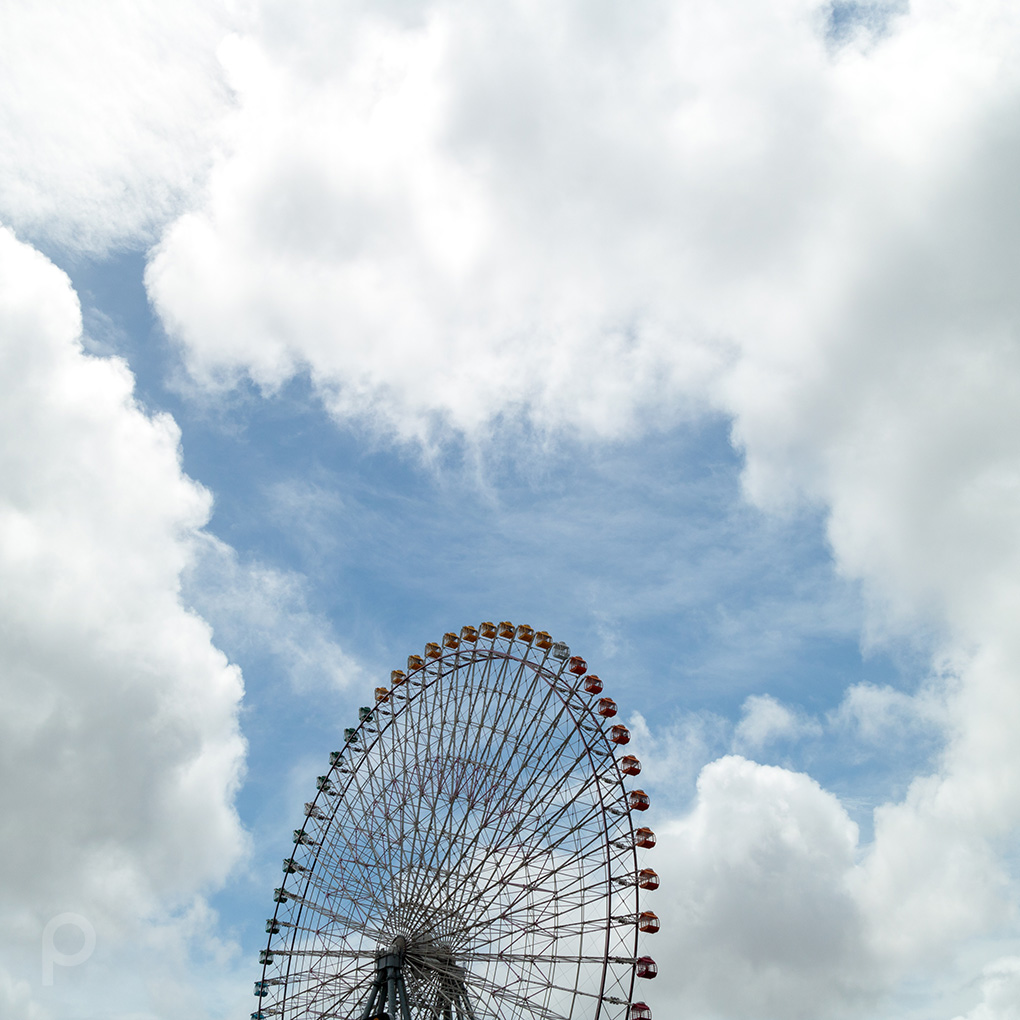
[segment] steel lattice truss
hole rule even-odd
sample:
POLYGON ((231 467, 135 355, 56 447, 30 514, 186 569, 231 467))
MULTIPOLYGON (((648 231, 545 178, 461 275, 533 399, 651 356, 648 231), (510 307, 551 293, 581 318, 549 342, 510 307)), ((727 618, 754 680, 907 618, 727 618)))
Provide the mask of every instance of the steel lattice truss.
POLYGON ((446 636, 392 675, 392 686, 377 689, 375 707, 365 709, 307 805, 271 920, 255 1019, 339 1018, 359 1020, 376 978, 378 962, 398 940, 403 952, 404 1008, 413 1019, 535 1020, 623 1020, 631 1014, 640 917, 639 886, 653 887, 638 860, 638 845, 652 845, 632 821, 635 794, 626 790, 618 755, 627 730, 609 725, 599 679, 585 676, 584 662, 530 627, 485 624, 446 636))

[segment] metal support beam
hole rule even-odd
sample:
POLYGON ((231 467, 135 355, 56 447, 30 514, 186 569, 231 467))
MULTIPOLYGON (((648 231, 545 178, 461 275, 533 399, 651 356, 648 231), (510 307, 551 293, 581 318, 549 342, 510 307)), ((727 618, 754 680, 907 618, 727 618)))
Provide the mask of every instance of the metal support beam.
POLYGON ((377 958, 376 971, 371 988, 365 1000, 365 1004, 359 1020, 374 1020, 385 1015, 391 1020, 411 1020, 411 1016, 402 972, 405 944, 403 939, 397 939, 391 947, 389 952, 377 958))

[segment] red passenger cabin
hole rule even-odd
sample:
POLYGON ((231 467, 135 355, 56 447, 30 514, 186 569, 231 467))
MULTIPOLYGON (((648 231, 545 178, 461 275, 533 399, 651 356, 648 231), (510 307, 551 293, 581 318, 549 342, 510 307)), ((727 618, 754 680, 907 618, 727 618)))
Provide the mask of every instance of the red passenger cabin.
POLYGON ((656 913, 649 911, 641 911, 638 917, 638 927, 641 932, 648 933, 658 933, 660 929, 660 923, 656 913))
POLYGON ((631 740, 629 731, 623 724, 616 724, 611 728, 610 739, 614 744, 621 745, 627 744, 631 740))
POLYGON ((654 960, 650 956, 645 956, 637 959, 636 976, 639 978, 652 979, 656 977, 657 973, 657 966, 654 960))
POLYGON ((645 1002, 636 1002, 630 1005, 629 1020, 652 1020, 652 1011, 645 1002))
POLYGON ((639 774, 641 770, 641 765, 639 760, 633 755, 625 755, 620 761, 621 772, 626 775, 631 776, 635 776, 639 774))
POLYGON ((640 888, 648 890, 654 890, 659 888, 660 882, 658 875, 653 869, 641 869, 638 874, 638 884, 640 888))
POLYGON ((586 692, 593 695, 600 694, 603 689, 603 684, 598 675, 590 674, 584 678, 584 688, 586 692))
POLYGON ((607 697, 599 699, 597 711, 600 716, 608 718, 614 717, 617 713, 617 705, 613 699, 607 697))

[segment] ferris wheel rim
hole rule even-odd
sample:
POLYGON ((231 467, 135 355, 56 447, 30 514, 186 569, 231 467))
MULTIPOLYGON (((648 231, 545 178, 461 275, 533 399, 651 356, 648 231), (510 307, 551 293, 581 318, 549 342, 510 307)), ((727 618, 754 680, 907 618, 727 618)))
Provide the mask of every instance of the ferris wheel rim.
MULTIPOLYGON (((550 648, 546 647, 541 658, 531 656, 534 649, 531 642, 515 646, 515 639, 502 639, 494 635, 485 643, 479 641, 468 650, 461 650, 459 644, 439 650, 437 645, 426 646, 432 657, 410 668, 415 656, 409 657, 409 670, 371 710, 363 710, 357 726, 348 730, 344 750, 331 755, 331 765, 324 784, 321 776, 316 794, 306 808, 306 824, 313 819, 323 822, 323 832, 335 830, 337 817, 359 775, 366 779, 373 779, 383 767, 382 760, 372 761, 370 757, 373 748, 380 746, 387 731, 394 727, 398 717, 406 717, 413 707, 419 707, 419 718, 429 704, 425 697, 429 692, 441 691, 442 679, 457 676, 459 670, 466 669, 469 681, 477 664, 482 664, 483 677, 487 678, 486 670, 498 663, 500 676, 504 676, 514 662, 519 674, 526 669, 532 672, 533 685, 542 680, 548 685, 547 698, 552 693, 561 700, 557 720, 572 710, 579 714, 569 718, 574 725, 573 735, 580 741, 582 751, 571 767, 575 767, 586 757, 597 796, 593 799, 600 823, 596 839, 603 856, 595 861, 595 868, 605 867, 606 873, 601 895, 583 902, 595 903, 604 900, 605 908, 600 927, 589 926, 586 933, 604 932, 603 952, 600 956, 560 954, 547 952, 524 953, 508 953, 504 950, 487 953, 482 951, 483 942, 473 953, 461 946, 458 964, 498 961, 503 966, 516 959, 560 963, 577 963, 579 972, 583 963, 601 964, 602 970, 598 991, 549 985, 572 996, 569 1016, 573 1018, 578 997, 596 1000, 595 1018, 601 1017, 605 1002, 628 1006, 633 999, 635 973, 638 962, 638 934, 634 928, 631 953, 624 957, 610 955, 614 922, 624 919, 614 916, 612 907, 614 896, 620 897, 621 892, 613 883, 623 881, 612 874, 612 862, 629 853, 631 882, 632 917, 640 916, 637 847, 633 814, 623 785, 624 777, 614 752, 616 748, 591 706, 591 700, 578 699, 578 692, 586 678, 575 670, 571 659, 570 672, 564 673, 568 668, 567 655, 556 656, 556 666, 553 671, 545 666, 550 659, 550 648), (625 996, 606 996, 607 974, 611 965, 629 968, 630 976, 625 996), (347 784, 337 791, 329 777, 347 774, 347 784), (379 704, 390 704, 390 718, 384 723, 380 722, 379 704), (604 785, 624 795, 607 802, 604 785), (617 816, 612 823, 606 822, 611 809, 617 816), (617 839, 610 838, 615 826, 617 839), (407 692, 398 693, 398 686, 407 692), (342 770, 341 762, 348 762, 342 770)), ((312 850, 303 866, 292 858, 298 881, 299 891, 287 889, 290 874, 286 875, 277 892, 273 917, 267 920, 268 939, 262 974, 263 987, 282 984, 285 990, 281 1015, 286 1013, 286 988, 295 958, 303 952, 278 947, 274 950, 274 935, 280 932, 281 908, 290 901, 297 903, 296 921, 287 923, 295 929, 295 941, 303 911, 307 907, 353 929, 359 926, 364 936, 370 920, 367 915, 357 918, 325 911, 322 902, 310 903, 307 894, 314 881, 318 881, 318 865, 325 848, 325 839, 309 845, 297 842, 299 830, 295 830, 295 859, 301 850, 312 850), (282 978, 273 979, 268 975, 276 954, 287 958, 287 965, 282 978)), ((358 969, 368 971, 381 950, 362 948, 358 950, 337 950, 331 955, 365 961, 358 969)), ((537 1009, 535 1004, 528 1003, 529 1015, 562 1016, 547 1009, 537 1009)), ((309 956, 328 957, 332 953, 319 947, 305 951, 309 956)), ((414 895, 419 894, 425 881, 426 869, 420 869, 414 895)), ((474 984, 493 983, 477 974, 472 974, 474 984)), ((453 853, 456 844, 451 839, 447 856, 453 853)), ((476 846, 481 834, 480 828, 471 842, 476 846)), ((494 725, 489 739, 490 745, 498 730, 494 725)), ((358 797, 364 793, 365 787, 356 787, 358 797)), ((501 995, 507 995, 507 988, 496 988, 501 995)), ((573 805, 577 799, 576 795, 565 803, 573 805)), ((516 808, 521 801, 520 794, 512 806, 516 808)), ((559 752, 571 739, 567 735, 559 752)), ((461 829, 466 823, 466 813, 460 823, 461 829)), ((575 829, 589 820, 585 816, 575 829)), ((376 856, 375 863, 381 867, 383 863, 376 856)), ((533 757, 534 747, 529 747, 529 756, 533 757)), ((540 787, 538 801, 546 788, 540 787)), ((504 732, 502 738, 505 743, 508 734, 504 732)), ((439 864, 447 864, 445 856, 439 864)), ((395 677, 403 671, 393 671, 395 677)), ((585 926, 582 920, 578 931, 585 926)))

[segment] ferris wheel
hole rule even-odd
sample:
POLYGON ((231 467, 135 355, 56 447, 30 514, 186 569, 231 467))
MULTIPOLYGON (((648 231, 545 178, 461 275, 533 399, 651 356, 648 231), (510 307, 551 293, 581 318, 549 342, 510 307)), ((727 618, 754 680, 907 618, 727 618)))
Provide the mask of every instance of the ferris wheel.
POLYGON ((329 756, 329 770, 318 778, 274 898, 253 1020, 651 1020, 651 1010, 635 997, 636 979, 655 977, 656 963, 638 952, 641 936, 659 931, 659 919, 638 902, 642 891, 658 888, 659 878, 640 856, 656 843, 653 831, 637 823, 650 799, 627 784, 642 768, 635 756, 622 753, 630 738, 600 680, 566 645, 529 626, 487 622, 446 634, 392 673, 389 686, 375 688, 375 705, 359 709, 359 724, 345 730, 345 744, 329 756))

